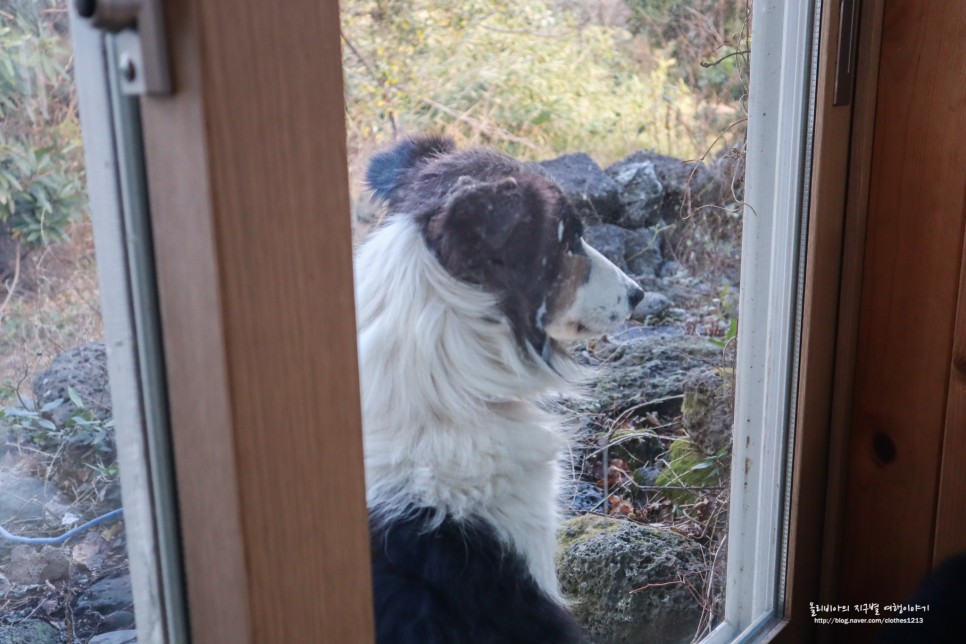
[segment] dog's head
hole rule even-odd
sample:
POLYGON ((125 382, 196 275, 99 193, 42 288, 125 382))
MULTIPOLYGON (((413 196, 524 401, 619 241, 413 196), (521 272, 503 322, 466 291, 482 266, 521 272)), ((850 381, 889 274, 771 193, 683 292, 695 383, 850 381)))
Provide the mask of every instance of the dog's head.
POLYGON ((457 279, 480 287, 496 296, 519 341, 542 353, 556 349, 551 339, 574 339, 596 336, 613 330, 625 320, 643 296, 640 286, 582 239, 583 226, 574 208, 554 180, 535 164, 527 164, 487 150, 457 151, 449 139, 426 137, 404 141, 372 158, 367 177, 376 195, 388 202, 393 216, 411 216, 419 225, 427 243, 446 270, 457 279))

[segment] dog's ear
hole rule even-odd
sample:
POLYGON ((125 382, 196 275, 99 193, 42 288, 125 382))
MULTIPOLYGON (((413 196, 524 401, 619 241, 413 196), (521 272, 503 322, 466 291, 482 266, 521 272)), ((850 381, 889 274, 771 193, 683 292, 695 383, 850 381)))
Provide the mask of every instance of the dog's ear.
POLYGON ((444 226, 451 231, 457 231, 464 239, 468 237, 482 242, 492 250, 504 247, 517 225, 533 216, 541 202, 539 196, 532 186, 511 177, 491 182, 479 182, 467 177, 461 177, 451 193, 444 211, 444 226))
POLYGON ((404 139, 387 150, 373 156, 370 160, 366 175, 366 182, 377 197, 389 200, 400 185, 400 181, 407 171, 432 158, 455 150, 455 143, 447 137, 428 135, 404 139))

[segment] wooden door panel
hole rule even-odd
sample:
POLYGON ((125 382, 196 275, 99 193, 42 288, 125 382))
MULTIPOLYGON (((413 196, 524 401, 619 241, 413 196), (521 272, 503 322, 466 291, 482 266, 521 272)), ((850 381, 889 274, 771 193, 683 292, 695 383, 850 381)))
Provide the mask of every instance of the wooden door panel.
POLYGON ((956 0, 891 0, 885 5, 877 104, 850 445, 841 580, 841 600, 851 603, 902 601, 931 566, 948 387, 963 247, 966 170, 966 79, 966 52, 961 35, 966 32, 966 4, 956 0))

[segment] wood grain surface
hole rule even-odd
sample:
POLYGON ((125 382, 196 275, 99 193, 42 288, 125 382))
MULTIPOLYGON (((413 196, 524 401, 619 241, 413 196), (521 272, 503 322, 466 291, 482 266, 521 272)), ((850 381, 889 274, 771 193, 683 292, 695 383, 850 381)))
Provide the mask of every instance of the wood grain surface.
POLYGON ((828 477, 822 541, 822 573, 818 600, 828 604, 837 598, 841 566, 841 545, 843 526, 854 376, 859 327, 872 153, 873 147, 882 24, 885 0, 866 0, 862 2, 850 143, 841 266, 832 399, 829 422, 828 477))
MULTIPOLYGON (((966 4, 956 0, 888 0, 885 6, 867 228, 846 495, 839 599, 844 603, 891 602, 905 599, 932 564, 940 463, 946 420, 946 404, 963 246, 966 175, 966 78, 961 70, 966 69, 966 4)), ((863 641, 869 635, 850 627, 847 641, 863 641)))
POLYGON ((142 106, 161 299, 193 640, 202 643, 365 642, 373 640, 356 353, 338 6, 335 1, 295 0, 279 4, 246 0, 168 1, 165 6, 176 93, 172 97, 143 99, 142 106))
POLYGON ((790 623, 774 641, 783 642, 814 642, 816 627, 808 606, 819 598, 821 562, 829 543, 823 542, 828 498, 827 491, 830 446, 837 440, 835 424, 830 422, 836 370, 840 368, 836 350, 839 331, 840 292, 843 258, 856 250, 853 246, 842 248, 847 229, 847 186, 855 193, 861 193, 851 176, 858 176, 871 158, 871 146, 861 138, 874 121, 875 83, 878 64, 877 38, 882 16, 882 0, 867 2, 862 16, 863 32, 858 47, 855 91, 850 105, 833 106, 839 23, 839 14, 833 2, 822 14, 810 197, 801 352, 788 547, 787 579, 784 611, 790 623))

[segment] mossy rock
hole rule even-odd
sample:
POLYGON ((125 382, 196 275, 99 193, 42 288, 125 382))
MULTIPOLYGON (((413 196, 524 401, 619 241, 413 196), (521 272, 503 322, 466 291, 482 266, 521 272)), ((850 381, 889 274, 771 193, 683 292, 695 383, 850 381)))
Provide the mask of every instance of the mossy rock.
POLYGON ((593 642, 600 644, 617 644, 647 642, 675 643, 691 641, 701 616, 701 608, 688 589, 687 582, 699 587, 704 564, 699 544, 677 534, 628 521, 595 515, 586 515, 564 522, 558 536, 558 574, 563 592, 570 599, 572 611, 593 642))
POLYGON ((722 377, 719 369, 711 368, 695 369, 687 375, 683 383, 682 424, 687 434, 698 448, 707 455, 714 455, 731 444, 734 417, 734 389, 730 378, 722 377))
POLYGON ((601 445, 603 440, 608 440, 611 444, 608 455, 609 459, 622 458, 633 469, 654 461, 665 452, 664 443, 652 432, 648 433, 640 428, 629 425, 625 428, 618 429, 612 433, 604 432, 598 433, 596 437, 596 443, 601 445))
MULTIPOLYGON (((718 455, 708 456, 699 449, 688 436, 675 439, 671 444, 667 459, 668 465, 657 477, 655 485, 677 487, 714 487, 723 485, 727 475, 728 455, 724 452, 718 455)), ((700 490, 667 489, 664 494, 674 503, 681 504, 693 502, 700 490)))
POLYGON ((635 414, 642 416, 650 412, 656 412, 663 418, 671 418, 680 413, 685 377, 693 370, 716 364, 720 357, 720 350, 705 338, 693 336, 645 336, 621 343, 601 342, 596 345, 590 363, 599 368, 592 384, 591 401, 582 411, 615 415, 635 407, 635 414))
POLYGON ((0 625, 0 644, 58 644, 61 640, 59 631, 53 626, 45 621, 34 619, 27 619, 11 625, 0 625))

